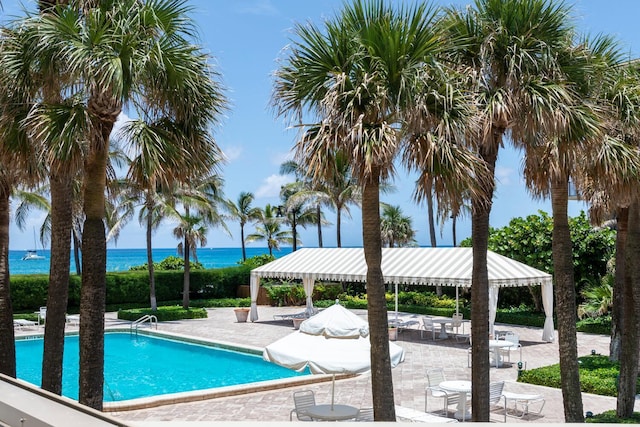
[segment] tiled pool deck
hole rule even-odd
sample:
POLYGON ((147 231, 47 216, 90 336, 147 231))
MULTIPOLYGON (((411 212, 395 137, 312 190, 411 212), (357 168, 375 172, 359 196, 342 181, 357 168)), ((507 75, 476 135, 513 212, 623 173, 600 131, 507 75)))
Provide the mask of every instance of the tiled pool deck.
MULTIPOLYGON (((184 403, 179 403, 145 409, 110 412, 111 415, 131 425, 147 421, 289 421, 289 413, 293 406, 292 394, 294 390, 307 389, 315 390, 317 402, 329 402, 331 387, 329 381, 269 391, 255 391, 249 394, 184 403)), ((436 366, 444 368, 447 379, 470 379, 471 371, 467 366, 467 355, 468 343, 458 343, 453 339, 441 340, 421 339, 418 331, 406 331, 401 333, 397 343, 405 349, 405 361, 393 369, 394 393, 396 405, 424 411, 425 370, 436 366)), ((232 308, 208 309, 208 319, 187 320, 161 323, 158 330, 193 337, 226 342, 261 348, 293 331, 292 321, 273 321, 273 315, 300 312, 301 307, 288 307, 282 308, 259 306, 260 319, 253 323, 237 323, 232 308)), ((508 422, 539 423, 560 423, 564 422, 561 390, 516 383, 517 370, 516 363, 500 368, 491 367, 491 381, 506 380, 505 390, 530 394, 542 394, 547 401, 541 416, 531 415, 521 418, 509 417, 508 422)), ((541 341, 541 329, 506 325, 496 325, 496 329, 511 330, 519 334, 522 347, 522 356, 527 368, 531 368, 558 363, 558 343, 545 343, 541 341)), ((361 407, 371 407, 371 382, 368 373, 352 378, 336 381, 335 394, 336 402, 361 407)), ((604 354, 608 353, 609 337, 578 333, 578 352, 580 356, 590 354, 592 350, 604 354)), ((615 398, 583 394, 583 410, 597 413, 616 408, 615 398)), ((107 313, 106 328, 128 326, 128 322, 123 323, 117 320, 114 313, 107 313)), ((429 410, 436 410, 441 404, 439 399, 429 403, 429 410)), ((491 416, 491 421, 502 421, 502 413, 494 412, 491 416)), ((354 310, 358 314, 366 318, 366 311, 354 310)), ((640 412, 640 404, 636 399, 636 410, 640 412)), ((512 361, 517 359, 517 354, 512 352, 512 361)), ((17 332, 18 336, 30 331, 17 332)))

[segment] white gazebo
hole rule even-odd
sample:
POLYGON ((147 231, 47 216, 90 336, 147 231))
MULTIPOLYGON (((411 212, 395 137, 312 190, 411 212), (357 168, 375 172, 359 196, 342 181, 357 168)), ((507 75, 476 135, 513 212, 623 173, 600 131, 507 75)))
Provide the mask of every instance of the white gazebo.
MULTIPOLYGON (((303 248, 251 271, 250 291, 251 295, 251 306, 250 321, 258 321, 257 300, 260 277, 302 280, 306 296, 307 309, 311 310, 313 306, 311 297, 316 280, 366 282, 367 268, 362 248, 303 248)), ((417 285, 471 287, 472 265, 472 248, 382 248, 382 270, 385 283, 417 285)), ((543 341, 550 342, 554 341, 552 276, 549 274, 504 256, 489 251, 487 257, 489 284, 489 315, 490 327, 492 331, 497 307, 499 287, 541 286, 542 299, 546 317, 542 337, 543 341)))

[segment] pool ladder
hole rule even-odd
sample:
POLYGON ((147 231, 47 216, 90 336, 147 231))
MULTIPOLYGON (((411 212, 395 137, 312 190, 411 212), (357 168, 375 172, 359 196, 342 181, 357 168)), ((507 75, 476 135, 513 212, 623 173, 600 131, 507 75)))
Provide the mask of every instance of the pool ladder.
POLYGON ((146 322, 149 322, 149 328, 153 328, 154 324, 157 331, 157 323, 158 321, 156 316, 154 315, 145 315, 131 323, 130 329, 130 333, 133 334, 134 330, 136 335, 137 335, 138 331, 138 327, 142 324, 146 322))

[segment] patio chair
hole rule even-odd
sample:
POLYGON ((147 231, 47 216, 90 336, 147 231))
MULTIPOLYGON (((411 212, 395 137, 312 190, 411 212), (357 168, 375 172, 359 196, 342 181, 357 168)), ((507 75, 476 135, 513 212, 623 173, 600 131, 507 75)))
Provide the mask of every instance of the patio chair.
POLYGON ((314 391, 310 390, 301 390, 293 393, 293 396, 295 408, 290 411, 290 421, 292 421, 294 412, 296 414, 297 420, 302 421, 314 421, 311 417, 305 414, 305 409, 316 405, 315 400, 315 395, 314 391))
POLYGON ((545 399, 542 395, 536 394, 526 394, 503 391, 503 396, 505 400, 505 412, 507 412, 511 401, 513 404, 514 416, 521 418, 530 413, 538 415, 540 414, 545 404, 545 399), (530 405, 536 405, 541 405, 534 411, 530 411, 530 405), (521 405, 521 412, 518 416, 518 405, 521 405))
POLYGON ((80 315, 79 314, 76 314, 72 315, 66 315, 66 322, 72 325, 79 326, 80 319, 80 315))
POLYGON ((38 313, 37 311, 38 319, 38 325, 40 325, 40 321, 42 321, 43 326, 46 321, 46 316, 47 308, 46 306, 42 306, 43 307, 40 307, 38 313))
POLYGON ((434 398, 443 398, 443 411, 446 415, 448 412, 448 406, 453 405, 457 405, 460 399, 460 393, 449 393, 443 390, 438 385, 446 379, 442 368, 434 368, 432 369, 428 369, 426 373, 427 381, 427 386, 425 389, 425 412, 428 412, 427 407, 429 393, 434 398))
POLYGON ((452 316, 452 323, 448 326, 447 327, 448 330, 456 336, 456 340, 457 342, 457 337, 460 332, 460 328, 464 328, 463 323, 463 314, 461 313, 454 313, 452 316))
POLYGON ((512 342, 512 344, 507 347, 503 347, 499 349, 499 350, 503 357, 503 359, 506 357, 510 363, 510 352, 513 351, 519 350, 520 354, 519 355, 519 361, 522 362, 522 347, 519 341, 519 335, 512 333, 505 333, 504 336, 504 340, 512 342))
POLYGON ((13 324, 14 328, 21 330, 26 327, 38 326, 37 325, 37 323, 26 319, 13 319, 13 324))
POLYGON ((371 406, 366 408, 360 408, 357 416, 354 421, 361 422, 373 422, 374 420, 374 410, 371 406))
POLYGON ((436 327, 434 324, 433 319, 429 316, 422 316, 422 323, 420 332, 421 338, 422 340, 423 336, 423 332, 431 332, 432 336, 432 339, 435 340, 436 338, 436 327))
POLYGON ((501 382, 496 382, 490 383, 489 394, 489 403, 490 407, 500 407, 500 409, 504 409, 504 422, 506 422, 507 411, 506 402, 504 407, 501 406, 502 399, 504 398, 503 393, 504 385, 504 381, 499 381, 501 382))

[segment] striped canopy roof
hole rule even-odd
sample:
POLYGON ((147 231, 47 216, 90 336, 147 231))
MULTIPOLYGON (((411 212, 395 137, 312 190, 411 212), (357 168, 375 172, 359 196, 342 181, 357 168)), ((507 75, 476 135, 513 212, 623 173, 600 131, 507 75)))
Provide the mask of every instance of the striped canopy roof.
MULTIPOLYGON (((472 265, 472 248, 382 248, 382 270, 386 283, 397 284, 405 284, 471 287, 472 265)), ((365 282, 367 269, 362 248, 303 248, 251 271, 251 275, 255 277, 325 280, 359 282, 365 282)), ((538 285, 552 285, 552 275, 490 251, 487 256, 488 266, 489 285, 495 287, 508 287, 538 285)))

